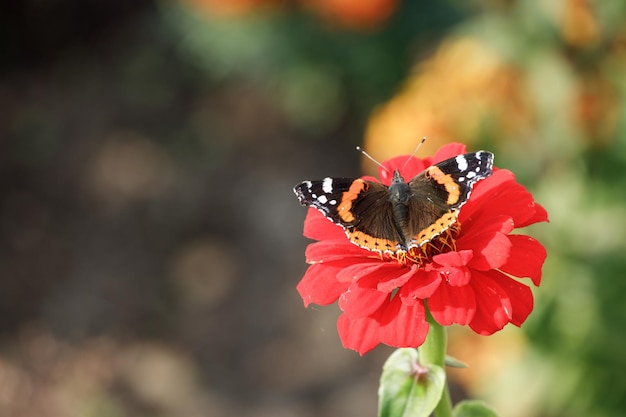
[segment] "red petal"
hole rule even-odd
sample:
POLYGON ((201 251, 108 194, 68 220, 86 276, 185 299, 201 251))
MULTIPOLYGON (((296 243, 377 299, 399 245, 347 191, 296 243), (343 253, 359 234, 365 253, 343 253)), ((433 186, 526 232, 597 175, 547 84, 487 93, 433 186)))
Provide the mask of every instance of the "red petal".
POLYGON ((473 318, 476 311, 476 301, 473 289, 470 285, 462 286, 454 286, 442 284, 428 300, 428 308, 434 319, 441 325, 450 325, 454 323, 465 325, 469 323, 473 318))
POLYGON ((471 272, 466 266, 471 260, 473 256, 473 253, 470 249, 457 252, 449 252, 433 256, 433 261, 442 266, 435 269, 440 272, 447 283, 453 286, 464 286, 468 284, 471 278, 471 272))
POLYGON ((366 261, 371 259, 372 253, 369 251, 352 244, 347 240, 325 240, 309 244, 306 249, 305 254, 306 262, 311 264, 334 261, 350 258, 355 260, 352 262, 357 262, 361 259, 366 261))
POLYGON ((426 271, 420 268, 415 275, 401 288, 398 295, 400 296, 404 304, 410 305, 431 296, 440 284, 442 280, 441 274, 437 271, 426 271))
POLYGON ((449 143, 440 148, 433 157, 419 158, 413 157, 406 155, 402 155, 383 161, 382 165, 379 169, 379 177, 384 185, 390 185, 393 178, 393 172, 398 169, 401 174, 407 181, 413 178, 418 174, 425 170, 427 167, 458 155, 466 153, 466 145, 459 143, 449 143))
POLYGON ((513 220, 516 227, 521 227, 536 221, 541 221, 541 210, 534 201, 532 195, 521 185, 516 182, 513 174, 506 170, 497 170, 489 177, 477 183, 468 202, 462 208, 459 215, 459 221, 463 224, 470 224, 474 218, 490 218, 500 215, 510 216, 513 220))
POLYGON ((401 155, 387 160, 383 162, 381 167, 379 167, 379 176, 383 184, 389 186, 393 178, 394 171, 399 170, 402 176, 408 181, 426 169, 430 165, 426 165, 423 160, 407 155, 401 155))
POLYGON ((515 184, 515 177, 510 171, 501 169, 501 170, 494 171, 492 175, 476 183, 474 186, 469 199, 465 205, 461 209, 459 215, 459 221, 463 224, 469 223, 476 214, 480 215, 482 211, 490 209, 490 199, 506 190, 511 186, 515 184))
POLYGON ((473 238, 477 235, 499 232, 507 234, 511 232, 515 227, 514 223, 511 217, 507 215, 497 214, 487 216, 483 216, 475 218, 462 224, 462 232, 459 240, 470 236, 473 238))
POLYGON ((511 243, 505 234, 497 233, 491 236, 485 236, 485 241, 488 237, 489 241, 483 242, 482 248, 478 253, 474 251, 474 256, 469 265, 472 269, 485 270, 494 269, 499 267, 505 263, 509 256, 511 243))
POLYGON ((419 268, 415 263, 409 267, 403 267, 397 272, 401 273, 393 277, 389 276, 385 279, 381 280, 380 281, 377 288, 380 291, 389 293, 395 289, 403 286, 404 285, 419 272, 419 268))
POLYGON ((296 287, 304 302, 305 307, 312 303, 320 305, 327 305, 335 302, 342 293, 348 289, 348 284, 339 282, 336 279, 337 272, 340 268, 319 264, 309 266, 302 279, 296 287))
POLYGON ((508 238, 512 245, 509 256, 506 263, 498 268, 511 275, 518 277, 530 277, 535 285, 539 286, 541 281, 542 267, 547 255, 545 248, 536 240, 531 237, 523 235, 509 235, 508 238))
POLYGON ((531 217, 525 221, 515 225, 517 227, 523 227, 539 222, 549 222, 548 214, 545 208, 539 204, 535 202, 534 204, 535 214, 531 217))
POLYGON ((376 347, 380 342, 378 331, 379 327, 378 321, 374 318, 368 317, 357 319, 350 319, 347 315, 343 314, 338 318, 337 327, 340 338, 344 347, 350 349, 357 351, 361 356, 376 347))
MULTIPOLYGON (((467 219, 461 224, 462 229, 460 238, 458 240, 466 238, 472 239, 477 235, 488 233, 496 233, 494 232, 508 233, 512 231, 515 227, 511 217, 507 215, 500 214, 496 214, 492 216, 479 216, 467 219)), ((467 246, 472 246, 471 244, 467 246)))
POLYGON ((337 239, 344 239, 348 242, 347 237, 343 229, 329 220, 318 210, 310 206, 304 221, 304 226, 303 235, 308 238, 316 240, 337 239))
POLYGON ((511 323, 517 326, 521 326, 521 325, 532 311, 534 303, 533 296, 531 289, 527 286, 497 271, 491 271, 490 274, 502 289, 506 291, 512 304, 512 314, 511 323))
POLYGON ((454 157, 458 155, 464 154, 467 152, 466 145, 459 143, 450 143, 441 147, 435 154, 432 158, 430 164, 436 164, 447 159, 454 157))
POLYGON ((488 270, 497 268, 504 264, 508 258, 511 244, 506 234, 511 231, 513 227, 513 223, 510 218, 503 216, 492 217, 490 222, 481 221, 475 223, 457 240, 457 247, 460 251, 469 249, 473 251, 473 257, 468 263, 469 267, 480 270, 488 270))
MULTIPOLYGON (((337 281, 346 282, 350 283, 361 279, 361 278, 377 272, 378 270, 382 269, 385 271, 381 271, 382 277, 379 279, 385 279, 387 276, 387 272, 390 267, 394 267, 395 265, 388 263, 381 262, 380 260, 364 259, 350 259, 350 264, 343 268, 337 275, 337 281)), ((399 265, 397 265, 394 269, 399 269, 399 265)))
POLYGON ((489 273, 474 271, 471 283, 476 299, 477 310, 472 320, 468 325, 477 333, 483 335, 489 335, 501 329, 511 320, 513 312, 513 307, 509 296, 505 290, 492 279, 489 273))
POLYGON ((459 287, 467 285, 471 279, 471 270, 467 267, 444 267, 441 271, 443 275, 445 281, 448 285, 453 286, 459 287))
POLYGON ((473 250, 460 250, 458 251, 448 252, 440 254, 434 256, 433 259, 437 264, 454 267, 459 266, 466 266, 473 256, 473 250))
POLYGON ((399 347, 416 347, 421 345, 424 341, 428 332, 429 326, 426 320, 425 309, 423 303, 419 302, 409 305, 402 303, 399 297, 395 297, 384 310, 380 320, 379 336, 381 342, 390 346, 399 347))
POLYGON ((390 294, 376 290, 376 286, 380 278, 378 274, 373 274, 352 283, 346 292, 339 297, 339 307, 349 318, 354 319, 369 316, 378 310, 382 304, 389 300, 390 294))

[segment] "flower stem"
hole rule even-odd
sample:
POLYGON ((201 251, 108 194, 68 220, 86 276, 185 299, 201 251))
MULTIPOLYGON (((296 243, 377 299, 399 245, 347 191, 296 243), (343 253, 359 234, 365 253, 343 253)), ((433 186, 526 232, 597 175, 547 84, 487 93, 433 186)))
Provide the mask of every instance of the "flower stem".
MULTIPOLYGON (((427 313, 430 326, 428 334, 425 341, 418 349, 420 363, 424 365, 431 364, 441 366, 445 371, 445 358, 447 338, 446 328, 439 324, 427 313)), ((452 405, 449 392, 447 380, 446 381, 441 399, 434 411, 435 417, 452 417, 452 405)))

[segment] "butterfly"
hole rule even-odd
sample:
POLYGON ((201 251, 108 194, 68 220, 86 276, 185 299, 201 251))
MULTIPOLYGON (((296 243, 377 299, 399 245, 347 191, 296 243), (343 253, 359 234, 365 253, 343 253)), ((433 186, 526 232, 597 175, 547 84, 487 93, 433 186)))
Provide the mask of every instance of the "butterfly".
POLYGON ((294 191, 302 205, 316 208, 327 218, 344 229, 349 240, 355 245, 376 252, 395 254, 421 247, 449 229, 456 223, 460 208, 466 203, 476 182, 492 174, 493 154, 486 150, 458 155, 433 165, 406 182, 398 170, 393 171, 393 178, 390 186, 358 178, 325 178, 321 180, 305 181, 295 186, 294 191))

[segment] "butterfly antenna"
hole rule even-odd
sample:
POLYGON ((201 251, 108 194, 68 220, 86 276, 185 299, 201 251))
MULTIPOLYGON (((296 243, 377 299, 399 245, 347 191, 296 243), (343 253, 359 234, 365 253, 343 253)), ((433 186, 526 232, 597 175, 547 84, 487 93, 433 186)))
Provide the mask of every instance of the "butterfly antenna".
POLYGON ((366 152, 361 148, 358 146, 356 146, 356 150, 357 150, 363 154, 366 157, 383 169, 388 172, 391 173, 391 171, 381 163, 375 159, 366 152))
POLYGON ((402 169, 404 169, 408 163, 416 154, 426 140, 428 138, 424 137, 423 137, 416 147, 412 154, 407 158, 407 160, 402 167, 402 169))

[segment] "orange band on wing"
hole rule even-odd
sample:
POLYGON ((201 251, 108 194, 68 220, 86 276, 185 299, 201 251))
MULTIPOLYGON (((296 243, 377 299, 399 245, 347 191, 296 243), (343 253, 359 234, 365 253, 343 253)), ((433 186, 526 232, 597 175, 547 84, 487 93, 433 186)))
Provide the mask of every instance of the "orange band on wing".
POLYGON ((427 177, 431 177, 433 179, 439 184, 444 186, 448 195, 446 203, 449 205, 454 205, 459 201, 460 197, 460 190, 458 185, 455 181, 450 174, 445 174, 436 166, 432 166, 427 169, 426 174, 427 177))
POLYGON ((358 179, 353 181, 350 187, 347 191, 342 194, 341 202, 337 209, 339 215, 342 220, 347 223, 353 222, 355 220, 354 216, 351 211, 352 207, 352 203, 358 196, 361 192, 367 189, 367 185, 362 179, 358 179))
POLYGON ((445 213, 438 219, 435 222, 419 232, 413 239, 410 246, 413 247, 418 247, 438 236, 450 228, 457 221, 457 217, 458 211, 450 211, 445 213))
POLYGON ((399 251, 398 242, 393 241, 381 238, 377 238, 360 231, 347 229, 346 233, 350 241, 359 246, 373 251, 382 252, 388 252, 395 253, 399 251))

